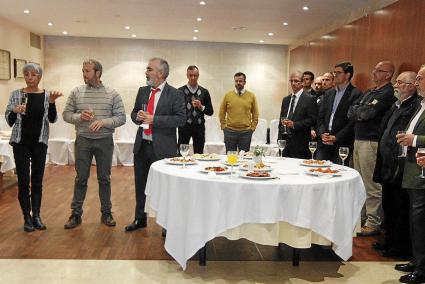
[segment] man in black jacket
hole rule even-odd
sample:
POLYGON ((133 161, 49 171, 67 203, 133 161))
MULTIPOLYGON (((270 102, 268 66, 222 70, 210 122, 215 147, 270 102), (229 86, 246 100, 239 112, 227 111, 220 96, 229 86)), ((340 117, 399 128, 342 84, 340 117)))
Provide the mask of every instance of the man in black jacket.
POLYGON ((335 163, 340 163, 339 153, 339 147, 348 147, 352 153, 354 138, 354 133, 353 122, 348 119, 347 113, 351 105, 361 96, 361 92, 355 87, 350 82, 354 72, 353 66, 349 62, 345 62, 335 65, 334 70, 336 87, 326 91, 325 94, 319 104, 318 127, 318 136, 321 138, 318 147, 317 159, 329 160, 335 163))
POLYGON ((373 243, 373 249, 382 250, 383 257, 405 257, 411 255, 411 249, 409 227, 409 199, 407 191, 402 188, 402 181, 405 157, 403 148, 397 142, 396 136, 398 131, 404 131, 413 115, 418 102, 418 96, 414 85, 416 73, 408 71, 400 74, 397 78, 394 88, 394 96, 398 99, 383 117, 381 125, 381 138, 379 142, 377 158, 374 175, 374 181, 382 184, 382 205, 384 213, 385 231, 384 243, 373 243))

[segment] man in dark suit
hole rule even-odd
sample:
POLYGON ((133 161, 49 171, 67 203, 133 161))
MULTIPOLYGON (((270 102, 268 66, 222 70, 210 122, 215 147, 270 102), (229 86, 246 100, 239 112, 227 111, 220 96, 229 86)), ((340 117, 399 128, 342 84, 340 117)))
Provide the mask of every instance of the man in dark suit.
POLYGON ((415 113, 406 130, 407 134, 398 134, 397 137, 399 143, 404 146, 408 146, 407 151, 407 155, 404 168, 402 187, 407 189, 410 202, 410 226, 412 249, 414 259, 410 262, 406 264, 397 264, 394 269, 410 273, 400 277, 399 281, 403 283, 425 283, 425 178, 418 178, 421 173, 421 167, 425 167, 425 160, 423 156, 416 158, 417 149, 425 146, 425 64, 420 69, 416 78, 415 84, 418 92, 422 100, 415 113))
POLYGON ((374 174, 374 181, 382 184, 382 204, 384 215, 385 228, 384 243, 377 242, 372 244, 372 248, 382 251, 382 255, 386 257, 409 257, 411 254, 411 245, 409 229, 409 198, 406 190, 402 188, 402 181, 404 165, 404 150, 397 142, 396 136, 397 132, 405 130, 416 109, 418 96, 414 85, 416 73, 408 71, 402 73, 398 76, 394 85, 394 96, 398 99, 384 116, 382 120, 380 134, 376 164, 374 174))
POLYGON ((163 58, 151 58, 145 72, 148 86, 139 88, 134 107, 131 114, 131 118, 133 122, 139 125, 148 125, 148 127, 138 129, 133 151, 134 155, 134 170, 136 199, 135 218, 133 222, 124 229, 127 231, 133 231, 139 228, 147 227, 147 217, 144 211, 146 197, 145 190, 148 175, 151 164, 161 159, 176 156, 178 152, 177 145, 176 128, 183 125, 186 121, 186 114, 183 94, 178 90, 167 84, 166 79, 169 73, 169 65, 163 58), (142 105, 147 105, 147 109, 144 111, 142 105))
POLYGON ((348 111, 351 105, 361 96, 361 92, 350 83, 354 73, 354 67, 348 62, 344 62, 334 66, 335 77, 335 88, 328 89, 319 104, 318 125, 318 135, 320 138, 318 149, 317 158, 323 160, 329 160, 335 163, 341 163, 339 156, 339 147, 348 147, 351 153, 353 148, 354 138, 354 123, 349 120, 347 116, 348 111))
POLYGON ((304 71, 302 77, 303 88, 304 92, 305 92, 314 97, 316 97, 316 93, 314 89, 313 90, 312 85, 314 81, 314 73, 310 71, 304 71))
POLYGON ((187 69, 187 73, 188 83, 178 89, 183 92, 185 99, 186 112, 187 116, 186 124, 179 128, 179 144, 189 144, 190 139, 192 136, 194 153, 202 154, 203 152, 205 141, 205 120, 204 115, 209 115, 210 117, 213 113, 213 108, 210 95, 208 90, 198 85, 199 69, 194 65, 190 65, 187 69))
POLYGON ((290 78, 290 82, 293 93, 289 96, 283 97, 281 108, 280 118, 284 118, 279 126, 279 132, 278 139, 286 139, 287 144, 282 154, 287 157, 298 158, 309 158, 311 155, 308 146, 308 142, 310 141, 311 127, 315 125, 317 117, 317 106, 314 98, 305 92, 303 90, 302 73, 297 71, 291 74, 290 78), (288 135, 285 134, 285 126, 287 129, 288 135))

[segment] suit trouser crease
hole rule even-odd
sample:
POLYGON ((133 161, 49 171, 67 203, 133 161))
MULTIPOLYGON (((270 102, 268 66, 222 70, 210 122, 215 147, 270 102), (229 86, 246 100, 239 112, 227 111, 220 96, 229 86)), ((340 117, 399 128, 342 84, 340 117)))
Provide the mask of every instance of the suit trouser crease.
POLYGON ((413 262, 415 265, 417 270, 424 274, 425 274, 425 189, 408 189, 408 191, 410 202, 410 228, 412 244, 412 250, 414 258, 413 262))
POLYGON ((79 136, 78 135, 75 144, 75 165, 76 175, 74 187, 74 194, 71 206, 74 214, 81 216, 83 213, 83 205, 87 191, 88 180, 90 176, 91 163, 94 155, 96 162, 96 167, 100 201, 102 214, 110 214, 112 206, 111 201, 111 188, 110 177, 111 171, 113 150, 114 146, 112 137, 108 137, 99 139, 91 139, 79 136))
POLYGON ((193 147, 194 153, 202 154, 204 149, 205 139, 205 126, 204 124, 201 124, 197 125, 186 125, 183 127, 178 128, 179 140, 178 144, 189 144, 190 140, 191 137, 193 142, 193 147))

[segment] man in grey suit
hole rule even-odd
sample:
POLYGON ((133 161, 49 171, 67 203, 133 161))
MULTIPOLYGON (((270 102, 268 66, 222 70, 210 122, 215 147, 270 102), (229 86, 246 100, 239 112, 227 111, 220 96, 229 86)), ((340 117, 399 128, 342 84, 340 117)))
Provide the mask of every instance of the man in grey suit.
POLYGON ((144 211, 146 197, 145 190, 148 175, 151 164, 161 159, 176 156, 178 152, 177 145, 176 128, 184 125, 186 121, 186 114, 185 103, 183 93, 171 86, 165 81, 169 73, 169 66, 166 60, 159 58, 151 58, 145 72, 148 86, 139 88, 134 107, 131 114, 131 118, 134 123, 140 125, 149 125, 148 128, 139 128, 137 134, 133 151, 134 157, 134 170, 136 199, 135 218, 133 222, 124 229, 128 232, 136 230, 147 226, 147 217, 144 211), (147 110, 143 109, 142 105, 147 105, 147 110))

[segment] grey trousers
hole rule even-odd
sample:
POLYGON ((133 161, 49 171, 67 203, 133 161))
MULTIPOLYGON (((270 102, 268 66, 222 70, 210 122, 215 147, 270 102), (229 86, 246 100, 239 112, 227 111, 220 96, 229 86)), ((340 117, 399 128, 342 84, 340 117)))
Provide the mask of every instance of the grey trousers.
POLYGON ((80 216, 84 213, 82 207, 86 196, 88 179, 90 175, 90 169, 93 157, 95 157, 98 183, 99 187, 99 195, 101 206, 101 214, 107 214, 111 213, 112 204, 111 203, 111 187, 110 178, 114 145, 112 136, 100 139, 91 139, 79 136, 77 136, 75 143, 75 166, 76 174, 73 199, 71 205, 72 213, 80 216))
POLYGON ((224 140, 226 151, 232 151, 243 150, 247 153, 250 149, 251 140, 253 132, 252 130, 238 131, 232 130, 228 128, 224 128, 226 129, 223 129, 224 135, 224 140))

